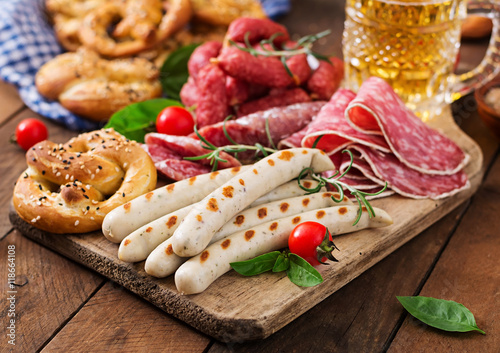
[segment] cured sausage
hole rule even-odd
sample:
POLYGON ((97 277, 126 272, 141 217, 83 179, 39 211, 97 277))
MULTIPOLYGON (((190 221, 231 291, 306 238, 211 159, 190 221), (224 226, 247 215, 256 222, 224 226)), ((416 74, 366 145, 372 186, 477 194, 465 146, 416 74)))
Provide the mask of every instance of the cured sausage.
POLYGON ((277 34, 273 41, 274 45, 279 46, 283 43, 289 40, 289 34, 286 28, 282 25, 267 19, 261 19, 246 17, 242 17, 233 21, 228 28, 228 30, 225 38, 225 42, 234 41, 234 42, 245 43, 245 35, 250 44, 254 44, 264 39, 268 39, 277 34))
POLYGON ((256 84, 269 87, 280 87, 297 86, 300 82, 296 73, 292 72, 292 76, 288 73, 283 64, 277 57, 268 57, 256 56, 232 46, 223 49, 217 59, 218 65, 227 75, 256 84))
POLYGON ((257 143, 269 148, 271 145, 266 132, 266 120, 268 125, 271 138, 275 144, 306 126, 310 123, 325 103, 323 102, 310 102, 308 103, 300 103, 284 107, 273 108, 268 110, 254 113, 240 118, 209 126, 199 129, 198 133, 216 146, 224 146, 231 143, 224 134, 224 126, 229 136, 237 143, 248 145, 253 145, 257 143))
POLYGON ((219 53, 222 48, 222 43, 219 41, 208 41, 201 45, 196 48, 191 55, 188 61, 188 70, 190 77, 196 80, 201 69, 210 63, 210 59, 218 56, 219 53))
POLYGON ((199 73, 197 81, 198 97, 196 112, 196 123, 198 127, 202 127, 223 121, 230 113, 229 105, 226 93, 226 75, 218 66, 210 64, 202 68, 199 73))
POLYGON ((317 173, 335 168, 326 154, 318 149, 309 149, 299 148, 279 151, 261 160, 244 172, 219 187, 195 205, 174 233, 172 239, 173 251, 180 256, 193 256, 201 252, 208 244, 217 230, 237 213, 244 209, 255 200, 280 185, 298 176, 304 168, 311 168, 317 173))
POLYGON ((240 105, 237 112, 237 116, 242 117, 256 112, 270 109, 276 107, 281 107, 295 104, 300 103, 310 102, 311 99, 307 92, 300 88, 293 88, 291 89, 279 90, 279 92, 274 93, 258 99, 254 100, 248 101, 240 105))
POLYGON ((344 66, 341 59, 334 57, 329 57, 330 62, 321 59, 319 62, 318 68, 316 68, 307 82, 307 88, 314 99, 329 100, 339 87, 344 75, 344 66))

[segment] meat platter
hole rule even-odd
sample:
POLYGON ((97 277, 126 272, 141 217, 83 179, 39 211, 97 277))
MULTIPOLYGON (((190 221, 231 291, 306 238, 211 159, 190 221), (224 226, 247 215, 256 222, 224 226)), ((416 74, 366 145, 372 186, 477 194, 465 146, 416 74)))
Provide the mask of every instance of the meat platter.
POLYGON ((182 295, 176 289, 172 276, 162 279, 155 279, 144 272, 144 262, 132 264, 120 261, 117 256, 118 244, 111 243, 98 231, 81 235, 57 235, 37 229, 20 219, 13 209, 10 213, 10 221, 23 234, 65 256, 90 268, 125 287, 166 312, 220 341, 242 341, 265 338, 296 318, 368 269, 465 201, 476 191, 483 174, 481 149, 457 127, 452 118, 449 107, 442 115, 431 122, 431 126, 439 130, 456 143, 471 157, 464 170, 472 186, 450 197, 438 200, 422 199, 415 200, 396 195, 372 201, 372 205, 386 210, 393 218, 394 224, 388 227, 372 230, 366 230, 337 237, 336 244, 341 251, 336 253, 339 262, 329 266, 322 266, 319 270, 324 279, 323 284, 308 288, 297 287, 282 273, 268 273, 253 277, 243 277, 232 271, 219 278, 203 293, 192 295, 182 295))

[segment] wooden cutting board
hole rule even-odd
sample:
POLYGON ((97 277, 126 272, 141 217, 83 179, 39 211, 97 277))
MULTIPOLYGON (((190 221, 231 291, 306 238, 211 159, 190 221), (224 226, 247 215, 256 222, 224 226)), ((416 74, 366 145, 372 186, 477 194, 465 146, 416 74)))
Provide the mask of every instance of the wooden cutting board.
POLYGON ((324 279, 322 284, 309 288, 298 287, 291 283, 284 273, 272 273, 251 277, 242 277, 232 270, 214 282, 205 292, 195 295, 181 295, 176 291, 172 275, 165 279, 158 279, 148 276, 144 271, 144 262, 134 264, 124 263, 117 258, 118 244, 111 243, 99 232, 80 235, 56 235, 41 231, 22 221, 11 208, 10 219, 13 225, 26 236, 94 270, 129 289, 168 313, 182 320, 203 332, 219 340, 237 342, 265 338, 284 326, 352 280, 451 211, 471 196, 477 189, 483 176, 482 163, 482 153, 478 145, 455 125, 449 107, 443 114, 430 123, 452 139, 470 155, 470 161, 465 170, 471 182, 470 188, 444 200, 416 200, 395 196, 372 201, 373 205, 384 209, 394 218, 394 225, 374 230, 366 230, 338 237, 335 242, 341 251, 335 254, 340 262, 318 268, 324 279))

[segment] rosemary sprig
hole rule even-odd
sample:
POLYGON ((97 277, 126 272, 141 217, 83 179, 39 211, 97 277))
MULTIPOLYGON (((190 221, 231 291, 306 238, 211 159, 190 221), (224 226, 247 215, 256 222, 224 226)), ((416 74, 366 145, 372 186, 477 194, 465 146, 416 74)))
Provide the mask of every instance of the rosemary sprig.
MULTIPOLYGON (((354 160, 353 153, 349 150, 343 150, 342 153, 348 153, 350 157, 350 164, 342 174, 338 171, 332 176, 327 178, 317 174, 309 167, 302 170, 297 179, 300 188, 309 193, 315 193, 319 191, 328 184, 336 188, 339 194, 338 200, 332 195, 331 197, 334 202, 339 203, 344 199, 344 188, 348 190, 353 197, 357 200, 359 206, 356 220, 352 225, 356 225, 360 220, 363 210, 363 205, 366 209, 370 218, 374 217, 375 213, 373 208, 366 198, 368 196, 377 196, 387 189, 387 181, 381 190, 375 193, 368 193, 358 190, 351 186, 339 180, 347 174, 351 168, 354 160), (307 188, 301 182, 303 178, 308 175, 319 183, 313 188, 307 188)), ((227 131, 225 123, 232 116, 228 116, 224 121, 223 130, 226 137, 232 144, 219 147, 215 146, 203 137, 199 132, 195 124, 194 131, 200 140, 200 143, 203 148, 211 151, 202 155, 190 157, 184 157, 184 159, 194 161, 204 159, 208 159, 214 171, 218 169, 218 162, 228 162, 219 155, 223 152, 236 154, 247 151, 255 151, 256 159, 260 152, 264 157, 277 151, 271 138, 268 120, 266 119, 265 127, 267 136, 273 148, 267 148, 258 143, 252 146, 248 145, 240 144, 234 141, 227 131)), ((316 148, 316 146, 323 135, 321 135, 314 142, 312 148, 316 148)))
MULTIPOLYGON (((184 159, 193 161, 205 159, 209 160, 213 171, 217 170, 220 162, 225 163, 229 162, 219 155, 223 152, 236 154, 250 150, 255 151, 256 156, 260 153, 267 157, 271 153, 276 152, 276 149, 265 147, 258 143, 252 146, 249 145, 239 144, 234 141, 228 133, 224 123, 223 130, 226 137, 232 144, 219 147, 215 146, 203 137, 199 132, 196 125, 194 127, 194 132, 200 140, 200 143, 203 148, 211 152, 202 155, 190 157, 184 157, 184 159)), ((269 127, 266 123, 266 132, 270 137, 269 127)), ((232 116, 228 116, 224 122, 225 122, 232 116)))
POLYGON ((315 52, 312 49, 314 42, 330 34, 332 30, 326 30, 316 34, 308 35, 301 38, 297 41, 295 45, 289 47, 283 46, 283 48, 277 48, 274 44, 275 38, 283 34, 281 33, 276 33, 269 38, 260 41, 258 47, 251 44, 249 40, 249 32, 245 33, 244 40, 245 45, 241 45, 229 39, 229 43, 241 50, 249 53, 254 56, 275 57, 279 57, 283 65, 289 76, 294 77, 294 76, 287 64, 286 59, 291 56, 302 54, 310 55, 318 59, 331 63, 328 57, 315 52))
POLYGON ((302 170, 298 178, 298 183, 300 188, 310 193, 314 193, 320 191, 322 187, 326 186, 326 184, 329 184, 336 188, 339 194, 339 198, 337 199, 333 196, 331 196, 332 200, 337 203, 341 202, 344 197, 344 188, 348 190, 358 203, 359 206, 356 219, 352 225, 356 225, 360 220, 364 206, 368 213, 370 218, 374 217, 375 215, 374 209, 366 198, 368 196, 377 196, 387 189, 387 181, 381 190, 375 193, 368 193, 358 190, 351 186, 339 180, 348 173, 353 163, 353 156, 351 151, 347 150, 343 150, 342 153, 347 152, 350 156, 351 160, 349 165, 344 172, 340 176, 338 171, 332 176, 327 178, 313 172, 312 168, 306 168, 302 170), (318 182, 317 186, 313 188, 308 188, 301 184, 301 180, 307 175, 318 182))
POLYGON ((304 36, 298 40, 296 44, 290 47, 283 47, 281 50, 274 45, 274 39, 278 36, 283 34, 279 33, 276 33, 268 39, 262 40, 259 43, 259 50, 249 42, 248 38, 249 32, 245 33, 245 46, 241 45, 234 41, 230 40, 230 44, 235 46, 239 49, 255 56, 262 56, 269 57, 273 56, 280 57, 287 57, 300 54, 308 54, 323 60, 328 60, 327 57, 312 51, 312 47, 317 40, 331 34, 331 30, 326 30, 316 34, 304 36))

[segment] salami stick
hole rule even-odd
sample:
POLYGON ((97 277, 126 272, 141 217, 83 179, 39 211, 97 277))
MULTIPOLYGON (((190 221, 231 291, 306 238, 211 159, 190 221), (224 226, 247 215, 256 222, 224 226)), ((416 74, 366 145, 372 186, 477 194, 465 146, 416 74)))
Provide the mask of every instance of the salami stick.
MULTIPOLYGON (((337 203, 330 198, 334 196, 337 200, 341 195, 328 192, 314 194, 284 199, 272 202, 247 209, 236 215, 216 232, 210 243, 220 240, 238 231, 245 230, 263 223, 317 209, 337 205, 349 205, 353 203, 345 196, 341 202, 337 203)), ((188 258, 183 258, 176 255, 172 250, 172 241, 168 239, 150 253, 145 264, 145 269, 148 274, 160 278, 165 277, 173 273, 188 258)))
POLYGON ((173 235, 173 251, 180 256, 193 256, 204 250, 217 230, 237 213, 244 209, 255 200, 280 185, 298 176, 303 169, 310 167, 317 173, 336 168, 325 153, 317 149, 298 148, 279 151, 259 161, 247 170, 218 188, 208 195, 190 211, 173 235))
POLYGON ((358 223, 353 227, 353 223, 357 216, 358 206, 337 206, 311 211, 269 222, 264 223, 253 228, 235 233, 226 238, 212 244, 200 254, 190 259, 180 266, 175 275, 175 283, 179 292, 186 294, 193 294, 202 292, 219 277, 231 269, 230 264, 232 262, 248 260, 259 255, 286 247, 288 239, 290 233, 297 224, 307 221, 314 221, 319 222, 326 226, 332 235, 344 234, 366 228, 383 227, 392 224, 392 219, 386 212, 378 208, 374 208, 376 216, 372 218, 364 210, 358 223))
POLYGON ((106 215, 103 222, 102 229, 103 233, 108 240, 116 243, 120 242, 133 231, 146 224, 168 213, 199 201, 208 194, 227 181, 239 173, 249 168, 246 167, 235 167, 201 175, 170 184, 138 197, 131 201, 114 209, 106 215))
MULTIPOLYGON (((193 204, 174 211, 153 221, 146 224, 132 232, 122 240, 118 252, 118 256, 122 261, 129 262, 135 262, 144 260, 162 243, 169 239, 177 228, 182 220, 194 206, 193 204)), ((300 188, 297 181, 291 181, 280 186, 260 198, 250 205, 251 208, 260 204, 289 198, 304 194, 307 192, 300 188)), ((318 183, 315 181, 303 180, 302 185, 309 189, 316 187, 318 183)))

